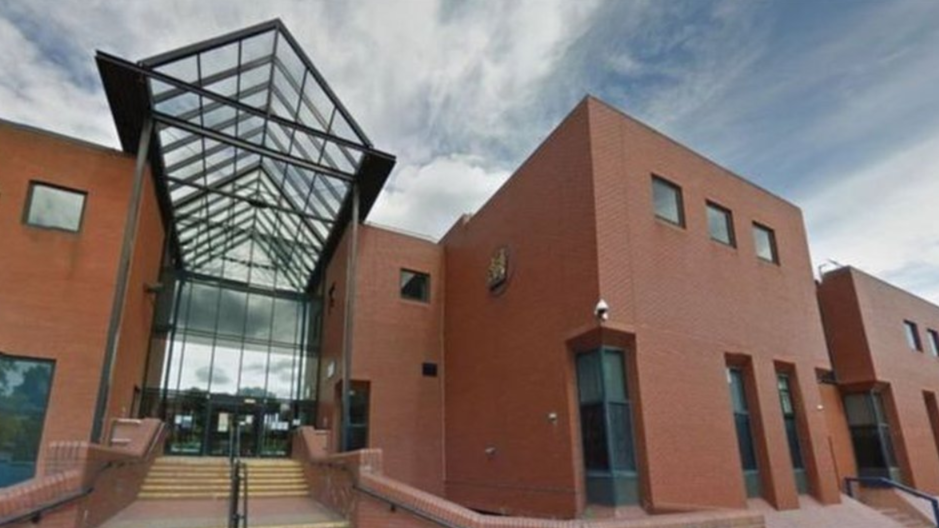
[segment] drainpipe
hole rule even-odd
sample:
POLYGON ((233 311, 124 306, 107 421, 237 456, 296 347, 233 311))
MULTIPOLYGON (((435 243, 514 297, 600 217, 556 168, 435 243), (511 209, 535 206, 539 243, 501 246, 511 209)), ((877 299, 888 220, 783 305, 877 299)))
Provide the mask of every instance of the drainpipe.
POLYGON ((121 253, 118 265, 105 351, 98 391, 96 406, 92 426, 91 441, 101 443, 104 427, 104 423, 113 377, 114 363, 118 347, 129 276, 132 255, 137 233, 140 207, 143 190, 143 182, 154 125, 149 115, 144 121, 138 147, 133 183, 125 221, 121 253))
POLYGON ((353 347, 354 311, 356 276, 357 247, 359 216, 359 186, 357 182, 352 182, 352 193, 351 230, 347 252, 346 285, 344 313, 343 354, 342 388, 341 403, 342 411, 340 437, 340 452, 346 452, 349 447, 349 431, 352 355, 353 347))

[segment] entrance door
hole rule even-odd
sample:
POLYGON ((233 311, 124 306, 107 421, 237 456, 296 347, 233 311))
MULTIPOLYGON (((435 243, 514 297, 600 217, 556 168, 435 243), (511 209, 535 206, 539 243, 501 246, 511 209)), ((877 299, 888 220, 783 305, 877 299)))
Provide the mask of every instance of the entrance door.
POLYGON ((233 451, 243 457, 253 457, 258 455, 257 444, 259 433, 259 409, 253 405, 244 405, 221 403, 213 403, 210 410, 210 417, 206 453, 211 456, 229 456, 233 451))

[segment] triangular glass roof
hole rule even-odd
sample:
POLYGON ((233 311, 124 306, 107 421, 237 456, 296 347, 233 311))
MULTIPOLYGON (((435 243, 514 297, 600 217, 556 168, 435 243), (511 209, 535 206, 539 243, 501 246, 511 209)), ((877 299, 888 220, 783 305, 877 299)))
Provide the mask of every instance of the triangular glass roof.
POLYGON ((172 237, 178 266, 189 272, 265 287, 298 291, 308 290, 325 254, 332 251, 349 215, 348 208, 353 184, 362 184, 370 191, 365 210, 372 204, 394 162, 393 157, 377 151, 281 22, 277 20, 147 59, 134 65, 99 52, 99 65, 126 151, 133 148, 133 124, 121 125, 134 119, 143 104, 120 92, 130 81, 129 74, 145 79, 147 111, 155 123, 155 141, 151 143, 151 161, 163 192, 164 217, 172 224, 172 237))

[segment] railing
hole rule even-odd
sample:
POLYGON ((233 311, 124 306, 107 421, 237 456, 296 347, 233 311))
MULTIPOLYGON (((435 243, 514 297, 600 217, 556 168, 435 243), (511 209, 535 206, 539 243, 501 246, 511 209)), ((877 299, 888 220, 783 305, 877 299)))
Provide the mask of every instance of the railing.
POLYGON ((248 528, 248 465, 241 460, 240 422, 236 419, 234 425, 230 428, 229 445, 230 479, 230 490, 229 505, 228 528, 248 528))
POLYGON ((228 528, 247 528, 248 524, 248 466, 238 458, 231 466, 229 517, 228 528))
POLYGON ((854 483, 864 486, 879 488, 891 488, 899 490, 929 502, 932 508, 934 525, 939 528, 939 499, 933 496, 884 477, 845 477, 845 492, 850 498, 855 498, 852 485, 854 483))
POLYGON ((0 526, 12 525, 27 520, 37 525, 45 515, 61 507, 85 498, 94 492, 100 478, 111 469, 148 462, 152 458, 155 447, 160 444, 160 441, 165 433, 165 424, 161 423, 152 437, 146 450, 141 458, 130 460, 111 460, 106 462, 93 473, 90 479, 85 480, 89 483, 81 487, 77 490, 23 512, 7 517, 0 518, 0 526))

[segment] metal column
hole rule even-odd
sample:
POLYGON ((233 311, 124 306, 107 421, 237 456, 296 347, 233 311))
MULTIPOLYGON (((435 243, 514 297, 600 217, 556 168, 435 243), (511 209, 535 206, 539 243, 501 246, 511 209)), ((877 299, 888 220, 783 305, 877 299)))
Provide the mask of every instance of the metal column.
POLYGON ((137 154, 133 183, 125 221, 121 253, 118 265, 105 351, 91 435, 91 440, 100 443, 104 428, 104 422, 113 378, 114 362, 118 347, 130 269, 131 260, 136 239, 145 172, 154 125, 148 116, 143 123, 137 154))
POLYGON ((352 354, 353 349, 354 309, 356 273, 358 227, 359 221, 359 187, 358 183, 353 183, 351 195, 352 202, 351 221, 351 229, 347 251, 346 285, 344 313, 343 358, 342 387, 341 403, 342 411, 340 439, 340 451, 344 452, 348 450, 349 444, 349 430, 352 354))

